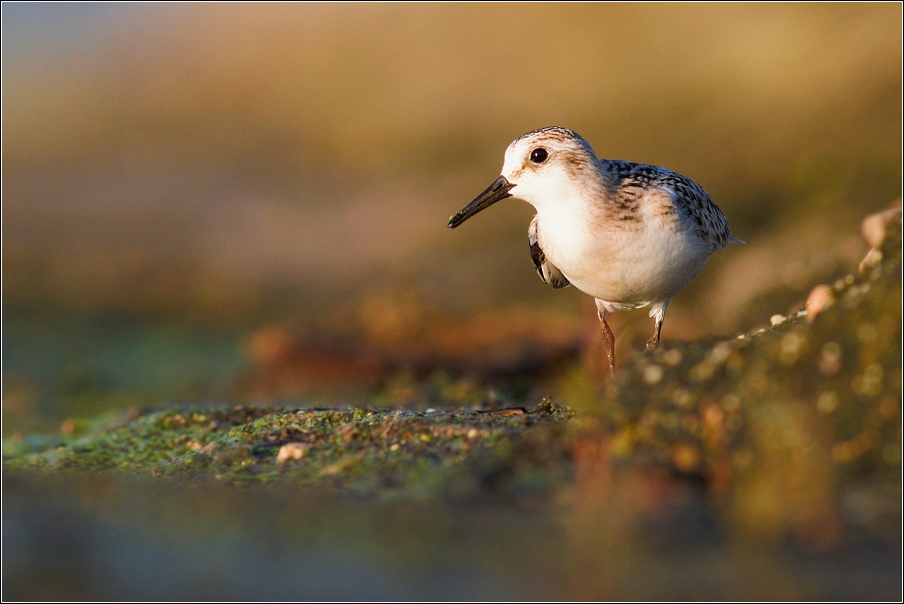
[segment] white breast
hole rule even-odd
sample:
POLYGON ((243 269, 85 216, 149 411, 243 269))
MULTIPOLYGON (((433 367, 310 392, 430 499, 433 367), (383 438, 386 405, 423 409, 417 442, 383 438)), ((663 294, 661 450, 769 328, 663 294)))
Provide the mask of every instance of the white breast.
POLYGON ((557 266, 574 286, 593 297, 624 307, 642 306, 667 300, 688 284, 703 268, 712 248, 698 239, 694 225, 681 215, 665 213, 663 204, 672 202, 665 192, 652 191, 638 203, 636 220, 612 220, 601 203, 575 199, 538 208, 539 242, 548 259, 557 266))

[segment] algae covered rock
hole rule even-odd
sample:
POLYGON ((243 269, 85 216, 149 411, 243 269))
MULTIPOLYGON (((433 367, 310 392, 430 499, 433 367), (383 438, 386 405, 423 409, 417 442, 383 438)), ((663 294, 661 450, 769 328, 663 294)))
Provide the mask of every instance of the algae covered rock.
POLYGON ((403 493, 416 498, 440 496, 465 497, 507 489, 530 494, 546 493, 556 484, 561 484, 567 472, 567 419, 574 415, 546 401, 534 411, 517 408, 484 411, 460 410, 422 411, 256 407, 252 406, 212 407, 183 405, 107 422, 103 426, 65 444, 59 443, 41 452, 22 454, 5 459, 5 468, 18 471, 57 472, 99 472, 126 477, 246 484, 294 484, 373 497, 399 496, 403 493))
POLYGON ((490 411, 462 407, 418 410, 375 408, 336 409, 182 405, 87 422, 56 437, 4 445, 4 469, 20 472, 101 472, 124 477, 256 485, 295 485, 372 498, 456 499, 502 495, 509 497, 561 496, 565 501, 577 491, 598 499, 598 491, 585 486, 605 474, 654 469, 676 480, 696 484, 729 526, 776 538, 789 533, 816 547, 831 547, 851 527, 884 536, 900 534, 901 449, 901 218, 895 214, 884 220, 885 232, 860 273, 819 288, 818 301, 788 317, 773 315, 768 328, 728 340, 671 345, 649 356, 637 355, 581 415, 544 400, 534 409, 512 408, 490 411))
POLYGON ((882 534, 900 534, 901 458, 901 299, 901 212, 884 221, 886 231, 860 273, 818 289, 818 313, 804 309, 789 317, 773 316, 770 328, 732 340, 667 347, 648 357, 637 357, 626 366, 597 409, 591 412, 611 436, 612 459, 624 464, 647 464, 664 468, 678 476, 697 477, 732 513, 739 524, 756 531, 779 535, 789 528, 804 539, 829 545, 845 522, 882 534))

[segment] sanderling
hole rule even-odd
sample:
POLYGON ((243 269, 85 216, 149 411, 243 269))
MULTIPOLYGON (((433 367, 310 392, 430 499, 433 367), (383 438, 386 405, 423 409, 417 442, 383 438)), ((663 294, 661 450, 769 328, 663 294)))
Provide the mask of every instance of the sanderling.
POLYGON ((689 178, 660 167, 615 160, 599 159, 587 141, 568 128, 550 127, 527 133, 514 141, 507 149, 501 176, 450 220, 448 226, 453 229, 478 212, 509 196, 529 202, 537 211, 528 229, 531 257, 541 278, 555 289, 572 284, 595 299, 610 371, 614 373, 614 336, 606 321, 607 312, 651 306, 650 315, 655 321, 654 332, 645 349, 650 352, 658 346, 664 315, 670 300, 702 270, 709 256, 732 242, 744 243, 733 237, 726 218, 702 187, 689 178))

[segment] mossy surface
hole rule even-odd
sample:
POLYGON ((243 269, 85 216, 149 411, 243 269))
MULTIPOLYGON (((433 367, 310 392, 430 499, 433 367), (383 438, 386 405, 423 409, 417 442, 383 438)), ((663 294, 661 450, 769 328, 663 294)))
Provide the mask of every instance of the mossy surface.
MULTIPOLYGON (((884 259, 832 285, 833 295, 828 307, 813 318, 803 309, 791 316, 774 315, 772 327, 728 341, 694 343, 658 351, 652 356, 638 356, 609 390, 602 406, 593 414, 616 425, 635 425, 639 432, 630 440, 640 445, 655 442, 667 444, 688 439, 704 452, 706 431, 725 431, 726 443, 738 444, 752 435, 744 429, 763 406, 780 405, 805 407, 833 445, 832 457, 855 471, 869 471, 900 462, 900 430, 902 307, 900 221, 883 249, 884 259), (860 436, 861 447, 846 447, 842 444, 860 436)), ((704 465, 687 463, 686 467, 706 471, 704 465)))
POLYGON ((832 284, 819 310, 772 317, 770 328, 730 339, 671 344, 651 355, 637 355, 606 384, 563 382, 560 407, 547 398, 530 408, 487 409, 426 399, 435 409, 366 407, 338 409, 182 404, 66 423, 59 434, 4 440, 5 527, 12 526, 32 540, 3 542, 18 566, 9 568, 17 594, 34 594, 34 585, 63 585, 51 593, 83 593, 86 599, 143 599, 153 587, 135 579, 156 559, 158 577, 184 575, 180 588, 160 589, 161 599, 185 599, 205 572, 217 578, 198 592, 198 599, 224 599, 244 588, 250 599, 338 599, 336 586, 348 587, 348 598, 383 594, 383 599, 407 599, 446 589, 449 576, 472 599, 660 599, 684 592, 695 599, 896 599, 900 589, 901 490, 901 220, 892 222, 881 250, 861 272, 832 284), (46 532, 46 526, 67 526, 73 576, 48 576, 44 551, 60 536, 46 532), (135 563, 112 572, 109 559, 86 556, 97 541, 135 563), (329 578, 330 592, 317 592, 311 578, 287 580, 298 567, 329 578), (351 560, 359 573, 375 573, 365 586, 349 584, 342 564, 351 560), (275 562, 248 571, 250 559, 275 562), (175 551, 185 554, 176 565, 167 557, 175 551), (312 563, 311 547, 323 557, 312 563))
POLYGON ((129 477, 250 484, 292 483, 374 497, 463 497, 490 492, 549 494, 574 482, 574 461, 581 465, 587 441, 599 441, 609 463, 624 467, 655 467, 703 483, 709 492, 726 501, 748 522, 773 524, 776 531, 804 522, 825 499, 862 485, 883 493, 882 509, 888 509, 887 497, 900 497, 901 436, 901 221, 892 221, 879 260, 832 286, 832 301, 815 317, 802 311, 790 317, 773 316, 771 328, 725 341, 697 342, 668 346, 652 355, 636 355, 605 388, 584 401, 572 401, 582 412, 566 410, 545 399, 533 409, 516 408, 488 411, 459 407, 413 411, 373 408, 334 409, 183 405, 70 423, 67 432, 56 437, 29 437, 4 442, 4 469, 48 473, 90 471, 129 477))
POLYGON ((6 468, 44 472, 91 471, 136 477, 199 481, 212 480, 239 484, 288 482, 369 495, 389 496, 402 491, 411 496, 464 493, 476 489, 491 491, 501 484, 524 493, 543 493, 567 476, 567 420, 574 415, 547 402, 530 411, 520 408, 485 411, 401 411, 357 408, 345 410, 241 406, 219 407, 186 405, 111 418, 73 438, 43 441, 46 450, 28 453, 25 444, 7 446, 6 468))
POLYGON ((659 350, 653 355, 637 357, 608 388, 601 404, 588 405, 589 434, 604 434, 612 462, 622 465, 651 465, 667 469, 674 475, 700 481, 736 524, 778 535, 791 531, 805 540, 836 539, 839 524, 863 526, 877 534, 900 535, 901 463, 902 352, 901 219, 891 222, 881 251, 860 273, 834 283, 829 301, 818 314, 802 309, 791 316, 774 315, 771 328, 725 341, 691 343, 659 350))

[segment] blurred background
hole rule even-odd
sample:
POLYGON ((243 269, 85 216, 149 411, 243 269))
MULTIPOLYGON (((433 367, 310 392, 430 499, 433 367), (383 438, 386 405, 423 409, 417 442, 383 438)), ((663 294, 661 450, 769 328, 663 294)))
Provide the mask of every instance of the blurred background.
MULTIPOLYGON (((660 165, 689 176, 704 186, 748 245, 727 248, 672 302, 663 332, 664 342, 754 329, 772 314, 798 308, 812 285, 853 271, 867 249, 859 234, 860 219, 901 196, 901 10, 899 5, 400 5, 2 4, 2 310, 3 434, 59 426, 63 418, 174 400, 279 401, 336 395, 408 402, 417 380, 474 389, 506 379, 515 385, 499 396, 526 397, 536 389, 555 389, 557 376, 592 357, 596 321, 580 291, 550 289, 537 277, 529 260, 526 232, 533 210, 521 202, 501 203, 452 233, 446 220, 498 176, 507 144, 522 133, 548 125, 566 125, 586 138, 600 156, 660 165)), ((640 311, 618 314, 613 325, 623 355, 649 337, 652 322, 640 311)))

